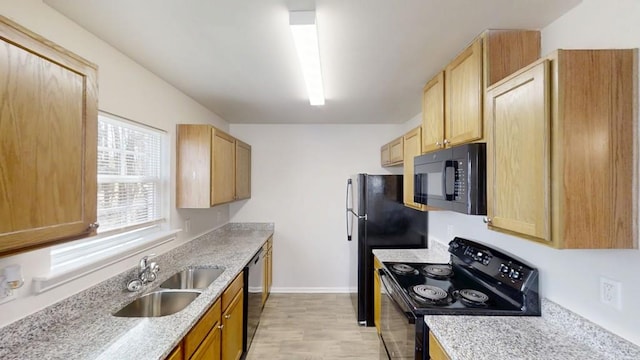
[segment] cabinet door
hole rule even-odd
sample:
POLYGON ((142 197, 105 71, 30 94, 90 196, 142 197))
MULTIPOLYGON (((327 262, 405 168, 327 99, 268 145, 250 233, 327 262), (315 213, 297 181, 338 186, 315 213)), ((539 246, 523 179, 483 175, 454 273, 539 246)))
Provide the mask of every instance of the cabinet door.
POLYGON ((236 158, 235 169, 235 200, 251 198, 251 146, 243 142, 236 139, 235 144, 235 154, 236 158))
POLYGON ((95 65, 49 42, 43 38, 0 16, 0 256, 45 245, 54 241, 88 236, 95 231, 91 226, 96 220, 97 97, 97 71, 95 65))
POLYGON ((482 38, 479 38, 447 66, 445 70, 446 92, 445 100, 446 106, 445 142, 447 146, 451 146, 469 142, 482 138, 482 103, 483 99, 482 56, 482 38))
POLYGON ((243 351, 243 291, 239 291, 234 299, 224 312, 222 318, 222 360, 239 360, 243 351))
POLYGON ((176 206, 179 208, 209 208, 211 204, 210 196, 211 198, 212 183, 211 178, 213 161, 212 160, 212 127, 208 125, 179 124, 176 129, 177 133, 176 138, 176 206))
POLYGON ((378 271, 381 267, 381 266, 377 258, 374 258, 374 272, 373 276, 374 280, 374 324, 379 335, 381 331, 380 322, 381 324, 381 284, 379 275, 378 271))
POLYGON ((169 355, 166 359, 167 360, 182 360, 184 359, 183 354, 183 350, 182 343, 180 343, 169 355))
POLYGON ((414 193, 414 157, 421 154, 421 128, 418 127, 404 135, 404 161, 403 192, 404 205, 410 207, 423 210, 423 205, 413 202, 414 193))
POLYGON ((444 117, 444 72, 440 72, 439 74, 425 85, 423 92, 422 106, 423 112, 422 127, 423 131, 422 136, 422 152, 425 153, 441 149, 444 145, 443 143, 445 118, 444 117))
POLYGON ((193 360, 221 360, 221 331, 219 326, 220 325, 216 323, 204 340, 190 359, 193 360))
POLYGON ((390 155, 389 148, 389 144, 386 144, 381 147, 381 166, 384 166, 382 167, 389 165, 390 161, 390 155))
POLYGON ((543 61, 492 88, 487 93, 487 114, 490 128, 487 146, 487 190, 489 227, 496 229, 500 229, 542 240, 550 240, 550 142, 549 89, 549 61, 543 61))
POLYGON ((429 355, 431 360, 450 360, 450 358, 446 352, 444 350, 441 345, 433 335, 432 333, 429 333, 429 355))
POLYGON ((215 128, 212 132, 213 155, 212 156, 213 165, 211 167, 212 172, 210 176, 212 177, 211 200, 211 205, 215 205, 230 202, 234 200, 235 192, 235 139, 229 135, 215 128))
POLYGON ((389 150, 390 164, 395 165, 402 164, 404 159, 403 137, 402 136, 396 139, 389 143, 389 150))

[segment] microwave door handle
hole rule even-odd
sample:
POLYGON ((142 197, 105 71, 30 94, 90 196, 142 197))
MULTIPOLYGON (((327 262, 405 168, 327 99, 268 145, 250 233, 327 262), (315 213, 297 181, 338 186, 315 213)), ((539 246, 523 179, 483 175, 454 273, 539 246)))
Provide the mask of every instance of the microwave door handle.
POLYGON ((445 200, 449 201, 454 200, 455 194, 455 174, 456 166, 455 166, 457 162, 452 160, 446 160, 444 163, 442 175, 443 191, 444 196, 445 200), (453 170, 452 176, 448 176, 448 172, 446 171, 450 168, 453 170))

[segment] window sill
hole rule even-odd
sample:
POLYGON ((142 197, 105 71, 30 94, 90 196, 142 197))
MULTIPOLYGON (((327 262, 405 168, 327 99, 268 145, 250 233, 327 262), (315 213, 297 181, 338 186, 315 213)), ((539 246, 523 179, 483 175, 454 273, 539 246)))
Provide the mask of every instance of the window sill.
POLYGON ((68 268, 58 272, 51 273, 47 276, 33 278, 34 290, 36 294, 45 292, 64 284, 97 271, 113 264, 140 254, 150 249, 177 239, 175 235, 182 229, 175 229, 155 232, 147 235, 145 241, 137 244, 129 248, 122 252, 108 256, 98 260, 82 264, 72 268, 68 268))

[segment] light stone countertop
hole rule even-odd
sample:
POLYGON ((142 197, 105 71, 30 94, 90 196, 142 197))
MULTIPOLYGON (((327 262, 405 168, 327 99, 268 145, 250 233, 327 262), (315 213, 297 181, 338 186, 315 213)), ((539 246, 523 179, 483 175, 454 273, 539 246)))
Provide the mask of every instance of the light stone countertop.
MULTIPOLYGON (((640 347, 610 332, 551 301, 545 298, 541 299, 542 317, 497 316, 429 315, 424 317, 425 323, 441 344, 452 360, 584 360, 588 359, 627 360, 640 360, 640 347)), ((402 262, 447 262, 448 258, 445 245, 430 240, 430 249, 373 250, 374 255, 381 261, 402 262)))
POLYGON ((212 304, 273 233, 275 226, 271 223, 230 223, 155 258, 161 269, 157 280, 135 293, 126 291, 126 282, 133 277, 138 268, 133 268, 29 316, 0 329, 0 359, 6 360, 51 359, 142 359, 164 359, 212 304), (159 286, 163 281, 176 272, 189 266, 224 266, 226 270, 185 309, 173 315, 153 318, 133 318, 115 317, 110 315, 139 296, 159 286))

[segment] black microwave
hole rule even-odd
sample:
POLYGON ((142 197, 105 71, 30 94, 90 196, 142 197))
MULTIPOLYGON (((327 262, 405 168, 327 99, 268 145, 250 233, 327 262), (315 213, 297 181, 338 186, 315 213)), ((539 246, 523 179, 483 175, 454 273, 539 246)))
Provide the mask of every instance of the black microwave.
POLYGON ((473 143, 449 148, 415 157, 414 162, 414 201, 434 208, 453 211, 473 215, 486 215, 486 143, 473 143))

